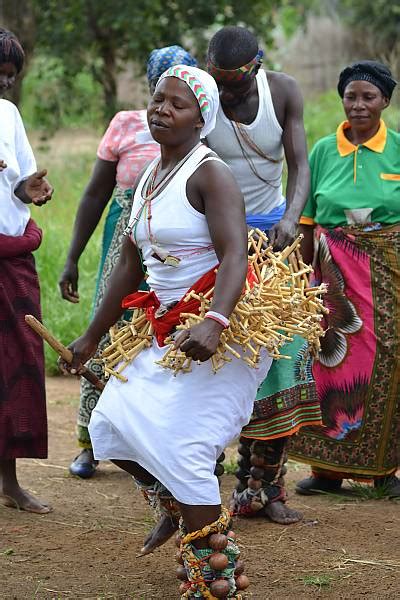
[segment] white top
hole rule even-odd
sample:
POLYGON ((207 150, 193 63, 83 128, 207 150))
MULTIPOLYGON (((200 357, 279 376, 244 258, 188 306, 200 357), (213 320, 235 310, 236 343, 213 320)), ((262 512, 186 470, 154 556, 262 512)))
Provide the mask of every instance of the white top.
POLYGON ((16 106, 7 100, 0 99, 0 159, 5 161, 7 168, 0 172, 0 233, 12 236, 18 236, 23 234, 30 216, 30 211, 27 205, 22 202, 15 196, 14 191, 18 184, 36 171, 36 164, 32 149, 29 143, 21 117, 16 106))
MULTIPOLYGON (((213 247, 205 215, 199 212, 191 206, 186 194, 186 185, 189 178, 196 170, 204 158, 211 150, 202 144, 187 160, 164 189, 151 202, 151 210, 152 216, 150 224, 153 241, 170 255, 181 259, 177 267, 167 265, 156 258, 149 237, 147 210, 143 210, 136 228, 132 234, 132 240, 141 250, 148 275, 147 284, 157 295, 161 303, 166 304, 179 300, 192 285, 204 274, 217 264, 218 260, 213 247)), ((157 162, 158 157, 147 168, 135 192, 130 222, 136 217, 143 203, 142 190, 151 170, 157 162)))
MULTIPOLYGON (((218 113, 216 125, 213 131, 207 137, 207 143, 230 167, 244 196, 246 214, 266 214, 281 204, 284 200, 282 193, 282 181, 283 159, 276 163, 269 161, 261 156, 245 142, 233 121, 229 121, 220 105, 218 113), (238 141, 238 137, 256 172, 262 177, 263 181, 255 175, 244 155, 238 141)), ((265 71, 260 69, 256 76, 259 100, 258 112, 253 122, 249 125, 241 124, 240 126, 255 143, 262 152, 275 160, 283 158, 282 130, 275 113, 267 77, 265 71)))
MULTIPOLYGON (((216 460, 222 451, 239 433, 250 418, 257 389, 266 376, 272 361, 271 357, 265 355, 255 370, 236 356, 214 375, 211 368, 211 359, 198 364, 194 361, 190 373, 180 373, 175 377, 173 373, 157 364, 165 353, 166 347, 160 348, 154 337, 151 346, 143 350, 128 366, 124 372, 128 379, 127 384, 111 377, 91 416, 89 430, 96 459, 131 460, 138 463, 161 482, 179 502, 191 505, 217 505, 221 503, 218 481, 214 473, 216 460)), ((211 241, 206 219, 191 206, 186 195, 186 182, 210 149, 200 146, 180 169, 160 195, 153 199, 151 226, 158 242, 172 254, 182 259, 177 268, 167 266, 153 257, 148 236, 148 228, 143 215, 138 224, 136 234, 137 243, 142 250, 149 275, 148 282, 163 303, 179 299, 194 282, 217 263, 215 252, 210 247, 211 241), (193 248, 199 253, 190 255, 193 248)), ((151 166, 141 180, 134 198, 132 216, 136 215, 142 203, 141 191, 151 166)), ((236 350, 242 354, 242 349, 235 345, 236 350)))

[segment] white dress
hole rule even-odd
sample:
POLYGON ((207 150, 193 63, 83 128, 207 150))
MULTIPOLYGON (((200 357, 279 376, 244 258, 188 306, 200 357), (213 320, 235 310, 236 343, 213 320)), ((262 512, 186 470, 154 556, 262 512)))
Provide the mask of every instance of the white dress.
MULTIPOLYGON (((154 363, 164 355, 166 348, 160 348, 155 340, 151 347, 143 351, 123 372, 128 379, 127 384, 111 377, 92 414, 89 429, 96 460, 114 459, 135 461, 156 477, 173 495, 179 502, 191 505, 216 505, 220 503, 219 485, 214 472, 217 457, 249 420, 258 386, 264 380, 272 361, 267 355, 257 370, 249 367, 244 361, 234 358, 214 375, 210 360, 200 364, 192 363, 192 372, 175 375, 154 363)), ((191 206, 186 196, 186 182, 210 149, 200 146, 152 203, 152 232, 158 243, 172 254, 182 259, 178 267, 168 266, 154 258, 150 246, 146 220, 142 217, 136 229, 135 241, 141 249, 149 276, 148 283, 164 304, 180 299, 196 280, 217 263, 205 217, 191 206)), ((142 202, 141 191, 152 164, 139 183, 134 199, 132 215, 136 215, 142 202)))
POLYGON ((0 159, 5 161, 7 168, 0 172, 0 234, 12 236, 22 236, 30 217, 29 207, 13 194, 18 184, 36 171, 36 162, 24 128, 23 122, 16 106, 5 99, 0 99, 0 159))

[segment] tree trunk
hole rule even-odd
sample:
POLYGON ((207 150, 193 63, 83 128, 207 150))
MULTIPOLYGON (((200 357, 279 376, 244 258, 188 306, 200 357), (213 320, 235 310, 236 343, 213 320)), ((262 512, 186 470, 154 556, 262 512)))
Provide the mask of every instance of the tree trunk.
POLYGON ((114 116, 117 106, 116 60, 116 52, 109 32, 108 23, 105 27, 102 23, 96 10, 96 0, 86 0, 85 7, 88 23, 88 27, 96 44, 103 63, 102 68, 93 68, 93 74, 95 78, 101 85, 103 90, 104 108, 104 116, 108 122, 114 116))
POLYGON ((113 116, 114 116, 117 110, 117 93, 116 70, 116 59, 115 54, 112 48, 108 46, 101 49, 101 53, 104 64, 104 69, 102 73, 101 82, 103 88, 104 100, 104 112, 108 122, 113 116))

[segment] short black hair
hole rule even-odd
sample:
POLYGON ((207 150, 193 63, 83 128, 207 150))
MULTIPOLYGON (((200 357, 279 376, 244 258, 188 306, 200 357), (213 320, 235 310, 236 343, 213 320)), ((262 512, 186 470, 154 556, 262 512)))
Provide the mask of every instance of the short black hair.
POLYGON ((12 63, 16 68, 18 73, 22 70, 25 57, 24 51, 17 37, 12 32, 2 28, 0 28, 0 64, 7 63, 12 63))
POLYGON ((219 30, 210 40, 208 51, 208 59, 217 67, 224 69, 235 69, 244 65, 251 61, 256 55, 258 51, 258 41, 252 32, 243 27, 228 26, 219 30))

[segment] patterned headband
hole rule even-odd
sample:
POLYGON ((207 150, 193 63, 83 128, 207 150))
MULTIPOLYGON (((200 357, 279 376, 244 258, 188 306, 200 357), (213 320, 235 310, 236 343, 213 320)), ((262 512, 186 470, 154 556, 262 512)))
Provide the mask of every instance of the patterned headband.
POLYGON ((252 60, 246 64, 238 68, 229 70, 223 69, 216 66, 208 59, 207 68, 208 72, 213 76, 216 81, 221 82, 235 82, 247 79, 252 75, 256 68, 261 62, 263 55, 263 51, 260 49, 252 60))
POLYGON ((210 108, 206 92, 200 80, 187 69, 183 66, 172 66, 164 72, 159 82, 166 77, 175 77, 182 80, 188 85, 195 96, 199 105, 202 116, 210 110, 210 108))

